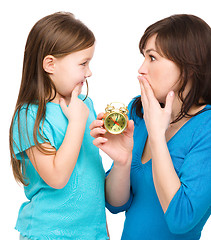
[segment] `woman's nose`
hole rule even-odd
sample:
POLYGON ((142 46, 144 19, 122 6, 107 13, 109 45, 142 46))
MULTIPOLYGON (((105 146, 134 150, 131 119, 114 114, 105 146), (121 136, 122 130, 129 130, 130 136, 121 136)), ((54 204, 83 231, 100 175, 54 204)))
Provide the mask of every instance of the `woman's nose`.
POLYGON ((147 74, 147 65, 145 61, 144 61, 140 67, 138 71, 138 73, 143 75, 147 74))

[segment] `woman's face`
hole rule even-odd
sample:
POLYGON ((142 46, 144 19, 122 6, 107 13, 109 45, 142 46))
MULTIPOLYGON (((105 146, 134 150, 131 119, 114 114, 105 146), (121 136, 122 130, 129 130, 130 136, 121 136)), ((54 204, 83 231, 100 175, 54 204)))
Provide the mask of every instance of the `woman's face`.
POLYGON ((161 56, 158 52, 156 48, 155 43, 156 35, 153 35, 153 36, 149 38, 146 44, 146 46, 143 52, 145 59, 143 63, 139 69, 138 72, 148 80, 149 84, 150 84, 155 96, 159 102, 164 103, 167 95, 169 91, 174 90, 172 91, 177 92, 179 83, 180 74, 180 70, 178 66, 172 61, 168 59, 161 56))

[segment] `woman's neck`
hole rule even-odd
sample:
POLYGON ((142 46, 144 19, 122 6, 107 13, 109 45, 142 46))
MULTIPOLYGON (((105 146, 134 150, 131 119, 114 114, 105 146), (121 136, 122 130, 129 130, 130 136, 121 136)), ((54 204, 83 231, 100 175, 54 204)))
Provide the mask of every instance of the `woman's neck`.
MULTIPOLYGON (((172 108, 171 121, 177 120, 176 119, 179 115, 181 111, 182 107, 182 102, 178 96, 175 96, 175 100, 174 100, 172 108)), ((195 105, 191 106, 191 107, 188 112, 189 115, 193 115, 202 110, 205 106, 206 105, 198 106, 195 105)), ((201 100, 200 102, 202 102, 201 100)))

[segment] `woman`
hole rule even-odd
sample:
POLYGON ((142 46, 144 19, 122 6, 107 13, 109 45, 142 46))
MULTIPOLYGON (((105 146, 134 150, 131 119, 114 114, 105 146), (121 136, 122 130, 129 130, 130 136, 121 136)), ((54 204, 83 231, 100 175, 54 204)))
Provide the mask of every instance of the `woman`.
POLYGON ((95 138, 94 144, 108 154, 114 161, 113 165, 106 178, 106 197, 108 209, 114 213, 126 211, 126 218, 122 236, 122 240, 131 240, 140 239, 144 240, 155 239, 167 240, 182 239, 188 239, 195 240, 200 238, 202 229, 211 213, 211 75, 210 67, 211 63, 211 33, 210 26, 201 19, 195 16, 182 14, 169 17, 155 23, 148 27, 141 39, 139 47, 145 59, 139 70, 139 79, 141 90, 141 96, 136 97, 129 105, 129 117, 134 120, 129 121, 127 130, 123 134, 116 136, 103 132, 102 113, 98 115, 98 119, 91 124, 91 135, 95 138))

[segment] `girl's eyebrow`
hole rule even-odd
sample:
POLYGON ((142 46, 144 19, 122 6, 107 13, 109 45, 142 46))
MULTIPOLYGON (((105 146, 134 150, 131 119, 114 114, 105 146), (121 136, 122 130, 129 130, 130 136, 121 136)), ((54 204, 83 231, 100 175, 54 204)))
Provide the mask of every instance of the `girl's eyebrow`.
POLYGON ((93 58, 88 57, 84 57, 86 58, 81 59, 81 61, 89 61, 93 58))

